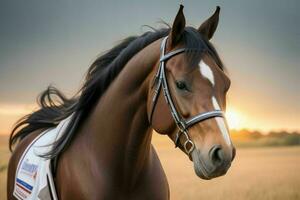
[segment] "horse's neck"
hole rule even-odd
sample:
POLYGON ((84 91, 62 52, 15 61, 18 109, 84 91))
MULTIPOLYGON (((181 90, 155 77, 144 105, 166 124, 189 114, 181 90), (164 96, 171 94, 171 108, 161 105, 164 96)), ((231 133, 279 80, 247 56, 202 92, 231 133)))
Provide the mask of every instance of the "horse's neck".
POLYGON ((150 153, 151 145, 152 130, 149 126, 147 114, 147 98, 150 78, 154 72, 155 65, 159 59, 159 41, 156 41, 144 49, 131 59, 110 86, 109 88, 98 103, 93 112, 87 120, 82 129, 85 133, 85 139, 87 146, 95 157, 93 162, 103 161, 100 164, 105 167, 110 168, 110 172, 113 177, 116 173, 124 179, 124 183, 132 182, 145 170, 150 153))

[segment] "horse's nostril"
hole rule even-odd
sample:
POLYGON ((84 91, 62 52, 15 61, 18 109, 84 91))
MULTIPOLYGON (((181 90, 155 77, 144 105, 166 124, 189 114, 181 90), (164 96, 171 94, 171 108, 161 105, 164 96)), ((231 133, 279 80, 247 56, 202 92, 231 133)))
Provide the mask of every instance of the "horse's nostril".
POLYGON ((210 151, 210 158, 213 164, 213 165, 218 166, 219 166, 223 163, 224 159, 224 153, 220 145, 217 145, 213 147, 212 148, 210 151))

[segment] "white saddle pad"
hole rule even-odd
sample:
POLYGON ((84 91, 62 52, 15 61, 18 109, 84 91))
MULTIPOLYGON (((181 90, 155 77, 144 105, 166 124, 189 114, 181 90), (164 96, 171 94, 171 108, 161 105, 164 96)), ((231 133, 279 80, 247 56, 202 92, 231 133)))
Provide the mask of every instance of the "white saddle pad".
POLYGON ((62 132, 63 133, 69 122, 71 118, 71 116, 60 122, 58 126, 47 130, 42 133, 36 138, 32 142, 27 148, 24 152, 20 160, 17 168, 13 194, 17 199, 22 200, 37 200, 35 199, 44 200, 57 200, 57 196, 51 171, 50 164, 51 160, 49 159, 43 158, 39 155, 42 155, 49 151, 52 147, 53 142, 57 140, 62 132))

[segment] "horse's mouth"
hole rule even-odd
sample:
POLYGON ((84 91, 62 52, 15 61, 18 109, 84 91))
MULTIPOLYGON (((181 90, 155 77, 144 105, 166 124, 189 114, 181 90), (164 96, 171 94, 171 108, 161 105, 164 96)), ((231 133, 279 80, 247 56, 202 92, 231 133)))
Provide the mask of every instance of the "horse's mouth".
POLYGON ((230 166, 221 170, 216 170, 216 168, 215 167, 209 168, 201 158, 198 152, 197 151, 193 151, 191 154, 190 159, 193 161, 194 165, 194 170, 197 176, 205 180, 209 180, 226 174, 227 170, 230 166))
POLYGON ((197 176, 201 178, 206 180, 210 180, 212 178, 209 175, 208 171, 205 167, 203 162, 198 154, 198 152, 194 150, 191 154, 190 159, 192 162, 193 160, 194 168, 195 172, 197 176))

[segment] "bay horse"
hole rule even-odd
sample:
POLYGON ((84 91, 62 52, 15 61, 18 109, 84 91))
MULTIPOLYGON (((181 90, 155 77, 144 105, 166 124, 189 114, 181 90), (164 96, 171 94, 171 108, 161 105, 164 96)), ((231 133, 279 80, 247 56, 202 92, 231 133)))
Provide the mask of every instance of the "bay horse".
POLYGON ((167 135, 190 159, 193 163, 196 175, 203 179, 211 179, 225 174, 229 168, 235 155, 235 149, 229 137, 229 133, 224 115, 226 104, 226 94, 230 86, 230 80, 225 73, 222 63, 214 47, 209 41, 212 37, 218 25, 220 8, 197 29, 192 27, 186 27, 183 6, 180 4, 180 8, 171 27, 147 32, 140 36, 128 38, 97 59, 88 70, 85 81, 80 91, 73 98, 67 98, 56 88, 50 87, 42 93, 39 99, 40 109, 21 119, 16 125, 10 137, 10 149, 14 149, 8 166, 8 199, 16 199, 13 195, 13 187, 17 165, 23 152, 32 141, 45 130, 58 125, 60 121, 71 116, 71 120, 66 129, 58 140, 53 143, 53 148, 43 156, 52 160, 55 177, 55 185, 59 199, 83 199, 171 199, 167 179, 155 150, 151 143, 152 134, 153 130, 162 135, 167 135))

